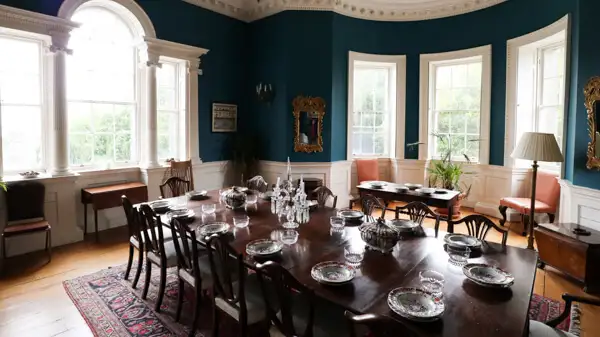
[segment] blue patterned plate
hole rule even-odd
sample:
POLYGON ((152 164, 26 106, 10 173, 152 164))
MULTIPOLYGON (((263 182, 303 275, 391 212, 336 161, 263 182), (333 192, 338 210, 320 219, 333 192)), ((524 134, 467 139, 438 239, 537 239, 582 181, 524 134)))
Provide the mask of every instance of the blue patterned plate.
POLYGON ((261 257, 270 256, 280 252, 283 248, 283 244, 279 241, 267 239, 260 239, 251 242, 246 245, 246 251, 249 255, 253 256, 257 256, 261 257))
POLYGON ((388 295, 388 305, 392 311, 405 318, 417 321, 431 321, 439 319, 445 311, 445 306, 442 300, 423 290, 415 288, 401 287, 392 290, 388 295))
POLYGON ((349 282, 354 278, 356 273, 354 269, 350 266, 346 264, 340 262, 334 261, 329 261, 325 262, 321 262, 312 267, 311 274, 312 278, 318 282, 329 285, 340 285, 345 284, 349 282))
POLYGON ((480 285, 494 287, 510 287, 514 282, 514 276, 507 272, 497 267, 485 264, 471 263, 473 264, 468 264, 463 267, 463 272, 467 278, 480 285))

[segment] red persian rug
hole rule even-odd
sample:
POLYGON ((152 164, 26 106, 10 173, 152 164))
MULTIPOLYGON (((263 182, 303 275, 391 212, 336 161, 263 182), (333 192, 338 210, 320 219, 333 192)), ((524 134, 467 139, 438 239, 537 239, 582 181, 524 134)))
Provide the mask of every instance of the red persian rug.
MULTIPOLYGON (((136 262, 133 268, 129 281, 123 280, 125 265, 111 268, 63 282, 64 288, 87 323, 94 335, 98 337, 130 336, 135 337, 153 337, 188 336, 193 308, 189 299, 193 298, 192 293, 186 293, 182 313, 181 324, 174 320, 178 290, 175 269, 171 269, 167 279, 167 286, 160 313, 156 313, 153 308, 157 296, 159 269, 153 269, 151 283, 146 301, 141 299, 141 293, 143 286, 144 274, 143 270, 136 290, 131 288, 136 262)), ((534 294, 532 298, 529 313, 530 319, 544 322, 559 315, 564 308, 564 303, 534 294)), ((211 336, 212 313, 210 302, 206 301, 201 314, 200 328, 195 337, 211 336)), ((574 306, 570 317, 560 324, 558 328, 572 333, 579 336, 579 327, 580 311, 578 307, 574 306)), ((226 334, 232 336, 236 333, 232 332, 226 334)))

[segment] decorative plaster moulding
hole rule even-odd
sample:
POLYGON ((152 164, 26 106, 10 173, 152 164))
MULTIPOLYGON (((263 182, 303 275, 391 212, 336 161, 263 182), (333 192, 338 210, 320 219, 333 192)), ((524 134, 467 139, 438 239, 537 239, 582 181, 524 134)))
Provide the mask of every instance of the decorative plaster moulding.
POLYGON ((351 17, 369 20, 382 21, 412 21, 427 20, 458 15, 483 9, 501 3, 507 0, 259 0, 182 0, 187 2, 243 21, 250 22, 287 10, 330 11, 351 17))

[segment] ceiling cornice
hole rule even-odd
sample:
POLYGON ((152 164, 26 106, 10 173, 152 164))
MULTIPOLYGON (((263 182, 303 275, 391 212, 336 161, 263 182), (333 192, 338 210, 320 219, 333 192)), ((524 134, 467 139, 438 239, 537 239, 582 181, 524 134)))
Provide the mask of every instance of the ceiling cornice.
POLYGON ((356 0, 263 0, 259 2, 255 0, 182 0, 187 2, 221 14, 247 22, 254 21, 287 10, 332 11, 344 15, 356 18, 379 21, 412 21, 427 20, 458 15, 483 9, 503 2, 508 0, 447 0, 434 3, 428 0, 421 3, 406 4, 378 3, 374 1, 356 0))

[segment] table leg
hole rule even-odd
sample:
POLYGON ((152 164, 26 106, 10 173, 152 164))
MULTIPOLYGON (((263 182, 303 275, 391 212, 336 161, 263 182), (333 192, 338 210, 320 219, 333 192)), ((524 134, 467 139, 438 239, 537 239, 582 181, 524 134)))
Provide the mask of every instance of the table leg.
POLYGON ((84 228, 83 235, 85 241, 85 236, 87 233, 87 203, 84 203, 84 228))
POLYGON ((454 202, 449 202, 448 206, 447 223, 447 227, 448 233, 452 233, 454 232, 453 217, 453 210, 454 202))
POLYGON ((99 241, 98 232, 98 213, 97 209, 94 209, 94 213, 95 229, 95 239, 97 243, 99 241))

